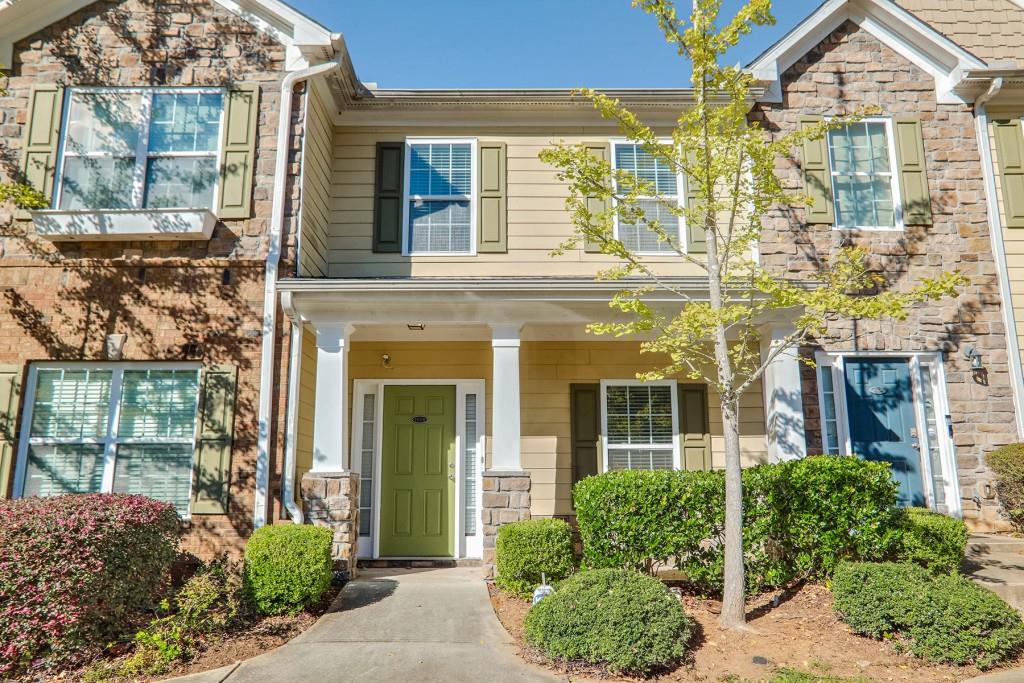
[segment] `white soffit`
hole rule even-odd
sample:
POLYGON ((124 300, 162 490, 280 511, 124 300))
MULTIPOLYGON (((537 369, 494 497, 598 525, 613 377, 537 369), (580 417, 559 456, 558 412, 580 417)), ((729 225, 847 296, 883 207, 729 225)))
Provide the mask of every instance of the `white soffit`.
MULTIPOLYGON (((236 14, 264 33, 268 34, 287 48, 287 69, 297 70, 318 62, 334 58, 341 37, 279 0, 209 0, 236 14)), ((95 2, 91 0, 0 0, 0 66, 9 66, 12 60, 14 43, 95 2)))
POLYGON ((952 91, 966 70, 984 68, 986 64, 909 12, 889 0, 828 0, 793 30, 746 67, 767 90, 761 101, 782 102, 781 77, 784 72, 848 20, 870 33, 880 41, 934 78, 938 101, 942 103, 958 103, 964 100, 952 91))

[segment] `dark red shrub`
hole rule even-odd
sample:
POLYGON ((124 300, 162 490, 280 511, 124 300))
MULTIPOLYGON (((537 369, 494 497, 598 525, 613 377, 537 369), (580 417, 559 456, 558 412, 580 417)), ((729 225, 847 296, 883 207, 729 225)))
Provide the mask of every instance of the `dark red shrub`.
POLYGON ((0 679, 27 670, 69 666, 87 659, 111 640, 133 629, 141 613, 150 608, 160 591, 176 553, 179 521, 173 506, 137 495, 90 494, 0 501, 0 679))

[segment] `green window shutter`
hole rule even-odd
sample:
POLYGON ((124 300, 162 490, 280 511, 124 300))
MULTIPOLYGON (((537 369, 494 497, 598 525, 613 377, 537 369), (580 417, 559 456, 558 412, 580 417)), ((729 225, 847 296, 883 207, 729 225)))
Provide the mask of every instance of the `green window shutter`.
POLYGON ((507 249, 507 165, 506 144, 499 142, 480 142, 479 147, 479 161, 478 230, 477 249, 478 253, 505 253, 507 249))
POLYGON ((570 391, 572 479, 573 484, 588 476, 597 475, 600 470, 601 411, 600 406, 600 384, 570 384, 570 391))
MULTIPOLYGON (((692 221, 686 220, 686 247, 688 253, 707 253, 707 231, 705 226, 696 221, 692 221)), ((685 203, 685 207, 691 211, 699 208, 696 185, 688 176, 685 180, 685 188, 686 192, 685 203)))
POLYGON ((912 118, 896 118, 894 124, 903 213, 903 221, 905 225, 932 225, 931 199, 928 188, 925 151, 920 120, 912 118))
POLYGON ((226 97, 225 125, 222 135, 222 152, 218 207, 217 214, 220 219, 244 219, 250 217, 256 149, 257 129, 259 110, 259 85, 254 83, 236 83, 231 88, 226 97))
MULTIPOLYGON (((64 99, 64 88, 56 85, 36 85, 31 90, 24 134, 20 169, 23 174, 25 182, 48 197, 53 194, 64 99)), ((18 219, 29 219, 29 211, 19 210, 15 213, 18 219)))
POLYGON ((1024 129, 1019 119, 993 121, 993 132, 1002 190, 1002 206, 1006 228, 1024 228, 1024 129))
POLYGON ((11 480, 16 451, 15 447, 17 434, 16 429, 23 367, 19 365, 0 365, 0 499, 7 498, 10 494, 11 480))
POLYGON ((708 394, 706 385, 688 384, 678 384, 679 420, 683 469, 704 471, 712 469, 712 458, 708 411, 708 394))
MULTIPOLYGON (((806 195, 813 199, 813 206, 806 207, 806 223, 811 224, 835 224, 835 214, 832 194, 831 173, 827 141, 827 136, 816 140, 805 140, 802 145, 802 165, 806 195)), ((801 129, 820 124, 825 118, 821 116, 802 116, 799 121, 801 129)))
MULTIPOLYGON (((585 142, 584 145, 590 154, 605 162, 610 162, 611 156, 610 146, 608 142, 585 142)), ((610 200, 606 200, 599 197, 587 197, 587 207, 591 214, 598 214, 609 210, 610 200)), ((598 243, 587 240, 584 244, 584 251, 587 253, 601 253, 601 249, 598 243)))
POLYGON ((199 434, 196 447, 191 506, 191 514, 225 514, 227 510, 231 453, 232 449, 237 378, 237 368, 233 365, 217 365, 204 369, 202 381, 199 434))
POLYGON ((376 253, 400 253, 402 249, 404 163, 405 147, 403 142, 377 142, 376 154, 375 194, 374 209, 373 250, 376 253))

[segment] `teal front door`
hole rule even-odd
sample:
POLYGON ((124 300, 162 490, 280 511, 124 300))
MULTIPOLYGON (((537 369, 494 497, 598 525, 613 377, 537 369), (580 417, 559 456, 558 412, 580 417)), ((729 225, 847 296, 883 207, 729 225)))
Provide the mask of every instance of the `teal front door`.
POLYGON ((915 414, 909 361, 902 359, 847 359, 845 363, 846 397, 852 453, 862 459, 890 462, 893 479, 899 484, 898 502, 905 506, 925 506, 925 500, 921 456, 915 414))

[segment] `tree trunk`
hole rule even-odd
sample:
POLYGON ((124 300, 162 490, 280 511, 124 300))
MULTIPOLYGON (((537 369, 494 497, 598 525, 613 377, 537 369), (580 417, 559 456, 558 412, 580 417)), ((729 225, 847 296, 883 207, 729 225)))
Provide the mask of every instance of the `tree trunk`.
POLYGON ((725 450, 725 471, 726 475, 725 494, 724 584, 722 609, 720 619, 722 626, 733 629, 745 626, 745 578, 743 548, 743 512, 741 459, 739 439, 738 398, 734 397, 729 398, 723 397, 722 410, 725 450))

